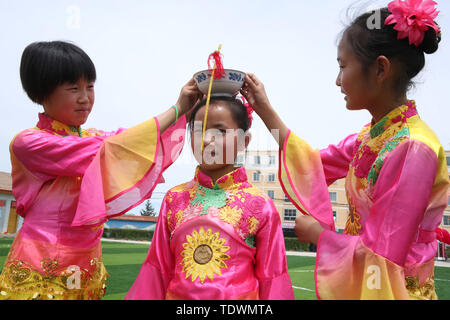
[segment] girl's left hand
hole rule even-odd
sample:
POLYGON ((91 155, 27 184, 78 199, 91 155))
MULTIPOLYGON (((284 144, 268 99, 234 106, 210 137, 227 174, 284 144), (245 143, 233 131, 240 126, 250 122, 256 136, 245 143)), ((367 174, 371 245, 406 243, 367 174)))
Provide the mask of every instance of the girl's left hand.
POLYGON ((320 235, 324 229, 317 220, 312 217, 301 214, 296 220, 295 231, 300 242, 312 243, 317 244, 320 235))
POLYGON ((202 99, 203 95, 200 91, 193 77, 187 84, 183 86, 180 95, 176 104, 178 107, 180 112, 180 116, 186 113, 192 109, 196 103, 202 99))

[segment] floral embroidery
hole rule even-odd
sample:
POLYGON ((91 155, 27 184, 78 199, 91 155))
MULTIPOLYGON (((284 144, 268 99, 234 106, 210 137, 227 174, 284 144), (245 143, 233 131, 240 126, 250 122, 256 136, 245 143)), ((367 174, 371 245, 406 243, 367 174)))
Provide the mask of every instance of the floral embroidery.
POLYGON ((181 253, 183 258, 180 264, 183 265, 182 272, 186 272, 186 279, 191 277, 193 283, 198 277, 202 285, 205 281, 207 276, 212 282, 214 279, 214 274, 221 276, 222 274, 221 269, 226 269, 228 265, 223 261, 230 259, 230 255, 224 254, 231 248, 224 245, 227 240, 220 237, 220 232, 212 233, 211 227, 206 231, 206 233, 202 226, 199 231, 194 230, 191 236, 186 234, 186 242, 182 244, 184 249, 181 253))
POLYGON ((387 154, 395 149, 401 142, 405 141, 409 136, 409 128, 403 128, 394 136, 392 140, 388 141, 385 146, 380 152, 373 165, 368 175, 368 181, 371 185, 375 185, 387 154))
POLYGON ((255 233, 257 230, 259 223, 259 221, 253 216, 248 220, 249 224, 249 230, 250 234, 255 234, 255 233))
POLYGON ((212 180, 197 168, 195 178, 190 182, 181 185, 170 190, 166 195, 167 209, 167 221, 171 235, 181 225, 185 222, 203 215, 209 215, 212 217, 216 217, 226 223, 232 225, 236 232, 244 242, 251 235, 256 235, 261 224, 260 222, 263 217, 262 210, 267 199, 258 188, 256 188, 247 182, 247 177, 244 168, 239 168, 221 178, 213 185, 212 180))
POLYGON ((248 235, 245 239, 245 241, 249 246, 254 248, 256 245, 256 239, 255 235, 252 234, 248 235))
POLYGON ((408 103, 395 109, 388 115, 376 124, 365 126, 357 138, 355 154, 351 166, 355 169, 354 172, 357 177, 361 179, 367 179, 368 184, 373 187, 376 182, 386 157, 388 153, 393 151, 400 143, 406 140, 409 135, 408 129, 405 125, 407 119, 417 115, 417 110, 414 101, 409 101, 408 103))
POLYGON ((242 210, 238 208, 226 206, 219 210, 219 218, 225 222, 229 223, 235 227, 239 222, 241 218, 242 214, 242 210))
POLYGON ((58 263, 57 259, 52 259, 46 258, 41 261, 41 267, 44 274, 46 274, 50 275, 55 271, 56 271, 58 267, 58 263))
POLYGON ((353 203, 352 199, 349 195, 348 199, 349 205, 349 215, 347 219, 345 230, 345 234, 356 236, 360 234, 361 227, 360 218, 361 218, 356 209, 353 203))
POLYGON ((429 277, 422 283, 420 283, 419 276, 414 277, 412 276, 406 276, 405 279, 406 283, 406 287, 410 296, 411 297, 416 299, 425 300, 437 300, 438 298, 435 291, 434 276, 429 277))
POLYGON ((210 207, 215 207, 219 209, 226 205, 227 195, 225 191, 217 186, 212 189, 206 188, 199 185, 197 188, 197 194, 195 198, 191 202, 191 204, 199 204, 203 207, 201 215, 206 215, 210 207))
POLYGON ((45 273, 22 261, 7 258, 0 279, 0 299, 21 300, 86 300, 84 299, 99 300, 104 296, 106 288, 106 280, 108 275, 101 260, 96 258, 92 259, 90 264, 93 268, 92 271, 78 267, 74 270, 69 267, 60 267, 57 260, 48 258, 41 261, 41 266, 45 273), (79 283, 75 283, 74 277, 74 273, 78 273, 79 283))
POLYGON ((77 127, 69 126, 63 123, 53 119, 49 117, 43 113, 39 113, 39 121, 36 126, 36 129, 38 129, 54 134, 64 137, 69 136, 77 136, 81 137, 96 136, 103 136, 107 134, 104 131, 95 129, 82 129, 81 127, 77 127))

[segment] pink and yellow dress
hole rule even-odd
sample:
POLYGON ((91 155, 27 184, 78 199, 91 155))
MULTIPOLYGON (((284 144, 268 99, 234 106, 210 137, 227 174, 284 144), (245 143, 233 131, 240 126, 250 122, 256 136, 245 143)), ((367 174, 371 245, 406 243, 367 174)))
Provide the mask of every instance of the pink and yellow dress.
POLYGON ((444 151, 435 134, 419 117, 414 100, 398 107, 379 122, 366 125, 360 133, 349 136, 337 145, 320 151, 312 150, 306 143, 291 132, 288 136, 280 153, 280 179, 285 192, 301 212, 317 219, 326 229, 319 238, 315 274, 316 292, 319 299, 437 299, 434 286, 434 260, 437 248, 436 231, 442 220, 443 212, 447 205, 449 181, 444 151), (346 178, 346 192, 350 210, 344 234, 339 234, 334 231, 333 215, 327 186, 342 178, 346 178))
POLYGON ((120 129, 114 132, 105 132, 93 129, 86 130, 70 127, 39 113, 37 127, 20 132, 12 141, 10 147, 12 167, 13 193, 17 202, 17 213, 24 218, 24 223, 15 238, 0 276, 0 299, 100 299, 105 293, 107 273, 102 262, 101 238, 103 231, 103 224, 108 218, 122 214, 151 196, 153 190, 162 179, 162 173, 178 156, 183 145, 186 122, 185 116, 161 135, 156 117, 129 129, 120 129))
POLYGON ((239 168, 217 180, 216 184, 205 174, 197 168, 195 178, 189 182, 171 189, 166 195, 163 202, 149 253, 136 280, 124 299, 141 300, 148 299, 162 300, 167 299, 180 300, 277 300, 294 299, 292 286, 287 267, 284 239, 279 215, 271 199, 249 183, 244 168, 239 168))

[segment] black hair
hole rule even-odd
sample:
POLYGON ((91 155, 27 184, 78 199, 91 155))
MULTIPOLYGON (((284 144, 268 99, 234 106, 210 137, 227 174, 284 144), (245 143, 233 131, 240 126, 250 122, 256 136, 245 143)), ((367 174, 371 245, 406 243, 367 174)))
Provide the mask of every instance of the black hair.
POLYGON ((412 79, 425 67, 425 54, 431 54, 437 51, 441 37, 441 33, 437 34, 433 28, 429 28, 425 33, 424 41, 417 47, 413 44, 409 45, 409 38, 398 39, 398 31, 394 30, 394 25, 384 25, 386 19, 391 13, 386 7, 360 15, 345 30, 342 37, 347 43, 361 62, 366 71, 379 56, 384 56, 399 65, 399 72, 395 89, 398 94, 405 94, 413 85, 412 79), (374 27, 370 25, 369 20, 376 14, 380 14, 381 25, 374 27))
MULTIPOLYGON (((239 128, 246 132, 250 129, 250 122, 246 108, 240 100, 230 96, 215 95, 210 97, 210 103, 217 101, 221 101, 225 102, 231 112, 234 121, 235 121, 239 128)), ((193 109, 189 123, 189 130, 191 133, 194 128, 195 117, 197 113, 202 107, 206 105, 207 99, 204 99, 198 103, 193 109)))
POLYGON ((23 88, 31 100, 36 103, 42 104, 47 97, 60 85, 66 83, 74 83, 83 78, 90 82, 96 81, 96 72, 94 64, 86 53, 81 49, 75 45, 67 42, 59 41, 53 41, 51 42, 36 42, 31 44, 26 47, 22 55, 20 67, 20 75, 23 88))

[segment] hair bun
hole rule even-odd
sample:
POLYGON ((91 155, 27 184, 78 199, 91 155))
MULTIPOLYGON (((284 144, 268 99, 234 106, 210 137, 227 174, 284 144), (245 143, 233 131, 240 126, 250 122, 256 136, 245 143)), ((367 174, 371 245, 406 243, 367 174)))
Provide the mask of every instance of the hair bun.
POLYGON ((441 33, 437 34, 433 28, 429 28, 425 33, 425 36, 422 44, 420 47, 423 51, 424 53, 428 54, 432 54, 436 52, 438 50, 439 44, 441 40, 441 33))

